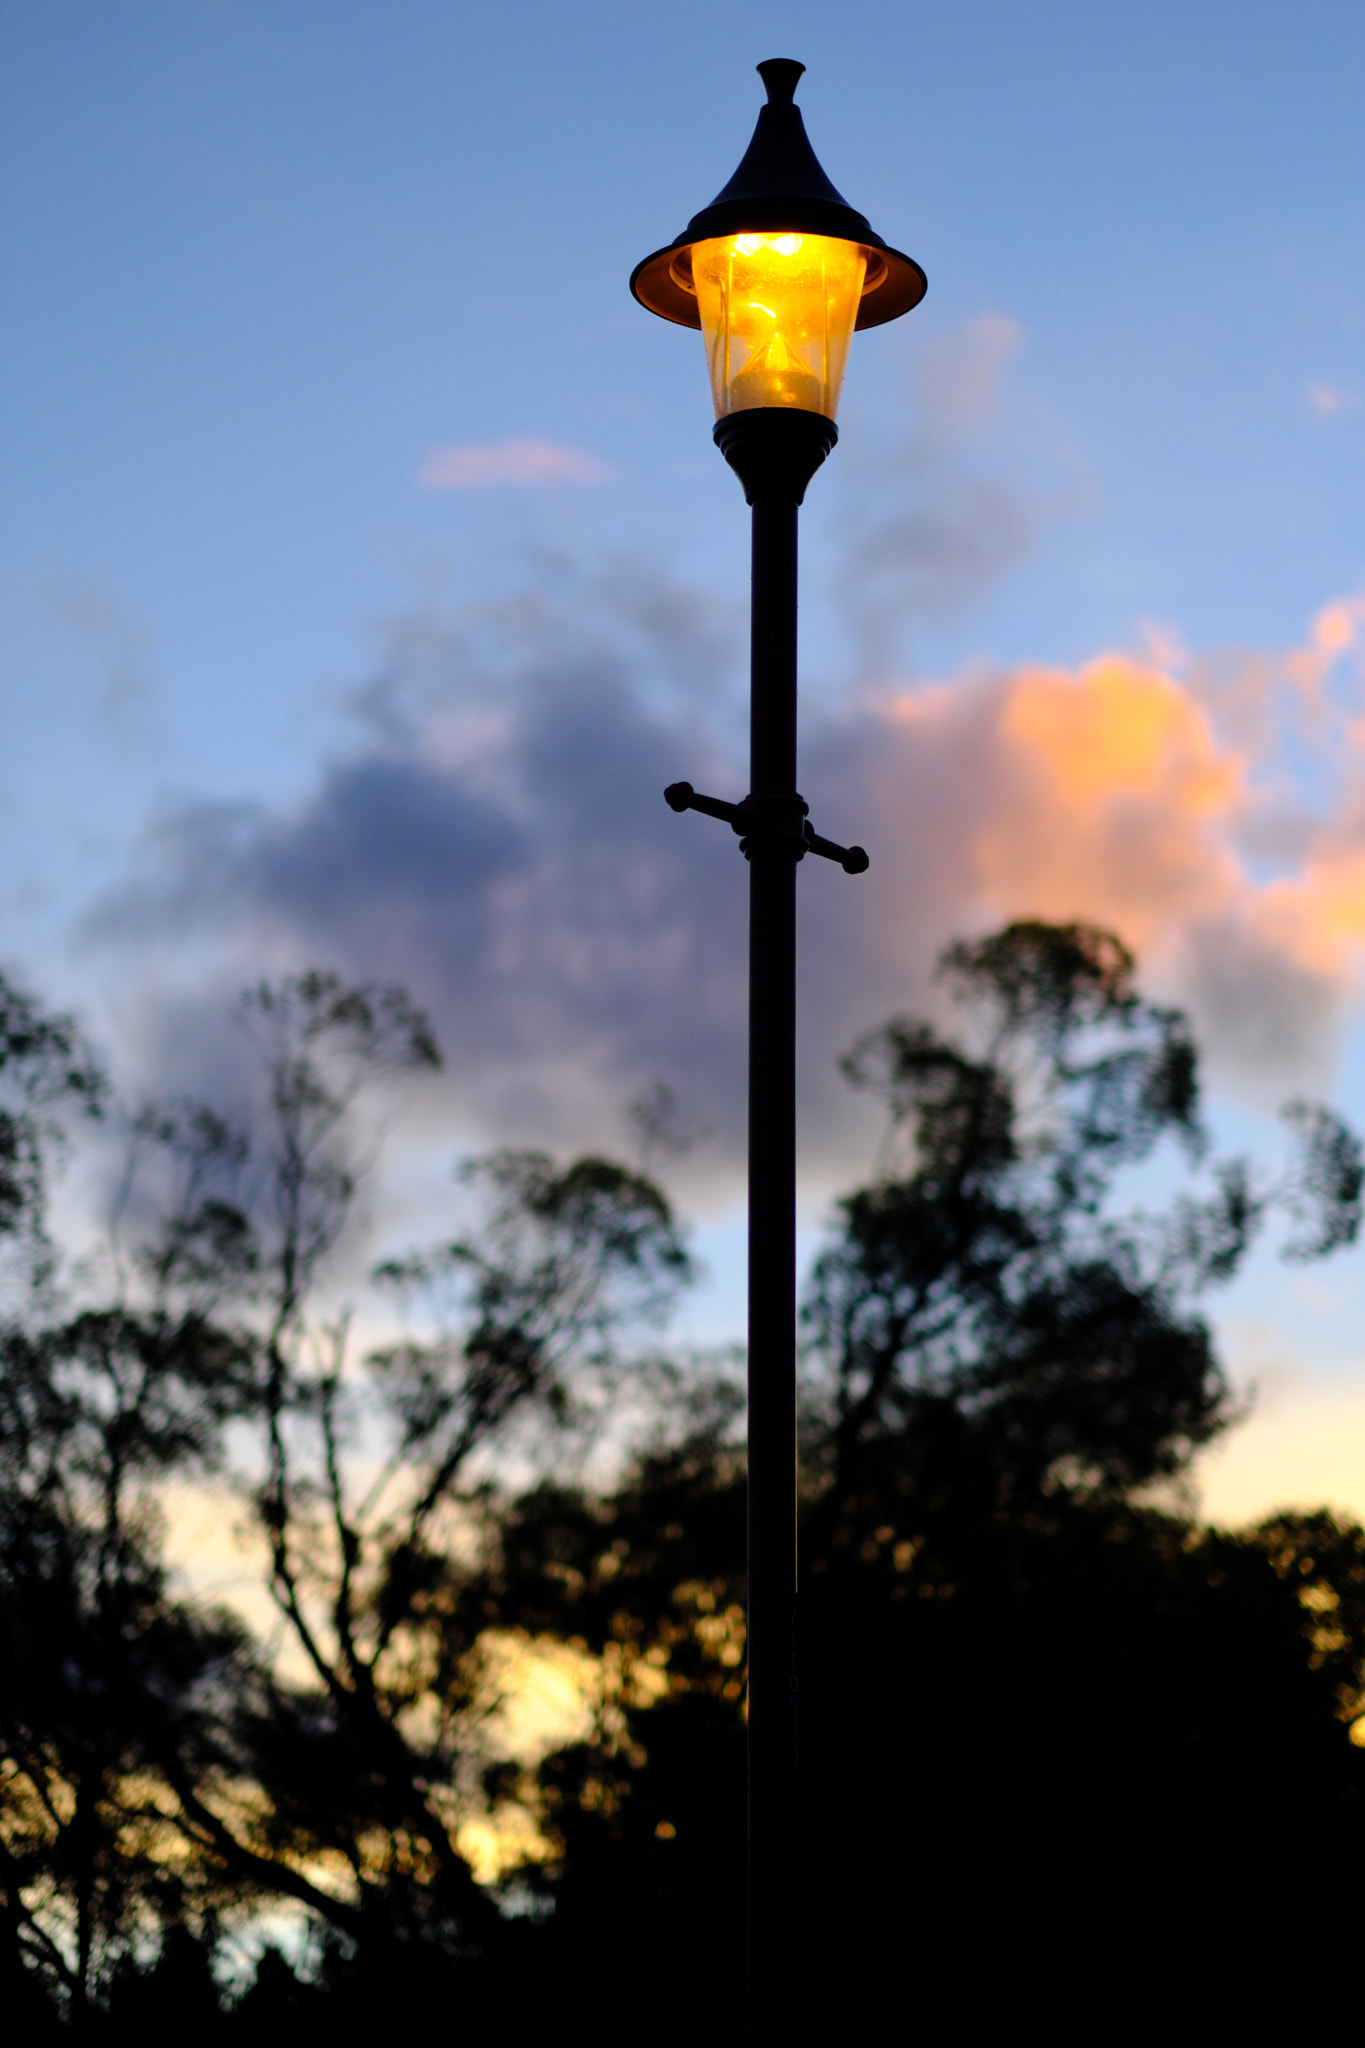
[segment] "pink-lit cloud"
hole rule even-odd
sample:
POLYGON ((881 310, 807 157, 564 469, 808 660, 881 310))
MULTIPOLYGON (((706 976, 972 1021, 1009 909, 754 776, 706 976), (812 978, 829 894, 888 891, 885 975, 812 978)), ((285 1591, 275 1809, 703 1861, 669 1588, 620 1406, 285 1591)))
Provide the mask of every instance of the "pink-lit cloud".
POLYGON ((592 454, 574 448, 527 437, 514 437, 498 443, 441 447, 431 452, 422 465, 416 481, 425 489, 471 490, 494 486, 557 483, 592 485, 611 481, 616 473, 592 454))
POLYGON ((873 805, 866 843, 880 849, 876 951, 905 961, 953 932, 1020 916, 1090 919, 1118 930, 1141 955, 1146 976, 1193 1010, 1215 1066, 1256 1089, 1325 1081, 1339 1017, 1361 988, 1365 940, 1365 600, 1353 596, 1322 607, 1299 648, 1200 663, 1178 677, 1147 654, 1106 654, 1073 670, 1033 666, 886 697, 866 708, 861 731, 845 733, 848 800, 873 805), (1311 802, 1283 768, 1290 736, 1304 758, 1316 758, 1319 788, 1311 802), (906 883, 927 868, 935 879, 930 893, 906 883))
POLYGON ((1359 395, 1351 391, 1321 382, 1310 382, 1306 388, 1306 396, 1309 404, 1315 413, 1324 418, 1348 411, 1357 409, 1361 403, 1359 395))

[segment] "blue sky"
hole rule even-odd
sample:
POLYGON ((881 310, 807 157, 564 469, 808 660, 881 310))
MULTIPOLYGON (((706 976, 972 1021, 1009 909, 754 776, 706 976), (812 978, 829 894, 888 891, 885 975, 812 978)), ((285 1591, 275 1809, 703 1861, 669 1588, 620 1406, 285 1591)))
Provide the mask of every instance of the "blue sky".
MULTIPOLYGON (((871 845, 877 881, 856 900, 806 889, 809 1214, 858 1171, 871 1137, 826 1077, 851 1032, 927 995, 932 952, 953 930, 1026 909, 1115 920, 1211 1040, 1216 1114, 1259 1146, 1273 1100, 1310 1086, 1365 1120, 1358 1022, 1358 594, 1365 589, 1365 17, 1349 3, 846 6, 437 4, 419 0, 10 0, 0 14, 0 437, 0 956, 55 998, 84 1004, 129 1076, 198 1081, 219 1044, 206 1020, 246 961, 311 957, 412 978, 455 1050, 440 1145, 508 1136, 611 1142, 630 1089, 661 1071, 713 1136, 688 1185, 714 1257, 713 1321, 733 1313, 739 885, 727 852, 657 802, 662 779, 735 777, 745 578, 743 503, 713 448, 701 347, 632 304, 627 275, 729 177, 762 96, 752 65, 780 53, 809 66, 798 99, 833 181, 930 275, 924 308, 854 349, 836 458, 811 492, 805 532, 808 776, 824 830, 871 845), (1108 761, 1108 716, 1150 732, 1152 757, 1108 761)), ((1365 1381, 1357 1258, 1307 1279, 1260 1267, 1225 1312, 1233 1358, 1280 1390, 1244 1438, 1268 1464, 1242 1488, 1309 1487, 1324 1443, 1349 1461, 1319 1482, 1365 1507, 1365 1381), (1302 1470, 1273 1464, 1295 1432, 1319 1446, 1302 1470)))

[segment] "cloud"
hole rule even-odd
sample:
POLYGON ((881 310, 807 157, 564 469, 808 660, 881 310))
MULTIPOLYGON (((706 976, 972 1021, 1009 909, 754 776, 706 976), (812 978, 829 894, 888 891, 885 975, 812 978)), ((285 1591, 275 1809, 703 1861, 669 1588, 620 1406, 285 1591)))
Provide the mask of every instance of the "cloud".
MULTIPOLYGON (((140 1052, 149 1085, 191 1087, 224 1068, 217 1016, 230 986, 267 966, 314 964, 405 981, 432 1014, 447 1056, 431 1142, 515 1141, 625 1146, 624 1106, 662 1077, 687 1121, 710 1131, 678 1176, 735 1184, 745 1126, 746 868, 732 834, 709 819, 667 811, 661 790, 675 779, 732 798, 745 790, 744 605, 667 572, 640 548, 611 558, 587 548, 529 553, 523 582, 460 605, 419 604, 380 624, 372 668, 346 695, 344 739, 293 808, 185 800, 154 820, 134 872, 92 908, 86 940, 123 949, 123 985, 147 990, 140 1052)), ((923 425, 906 438, 866 435, 832 561, 853 682, 838 701, 811 693, 804 712, 801 784, 820 832, 869 847, 872 869, 856 879, 813 859, 800 871, 802 1159, 817 1191, 864 1170, 876 1142, 875 1113, 841 1084, 835 1060, 858 1034, 895 1011, 936 1005, 935 959, 947 940, 1017 917, 1085 918, 1114 928, 1136 949, 1150 990, 1190 1008, 1216 1081, 1260 1101, 1326 1085, 1365 949, 1365 597, 1348 593, 1322 606, 1295 647, 1191 651, 1174 624, 1139 624, 1136 642, 1066 667, 1036 663, 919 678, 904 655, 904 621, 937 598, 968 606, 1008 573, 1030 547, 1037 513, 987 432, 1021 336, 992 316, 917 357, 923 425)), ((457 483, 496 474, 514 444, 445 453, 457 483)))
MULTIPOLYGON (((695 678, 737 669, 739 649, 706 602, 636 561, 551 600, 543 586, 504 606, 391 621, 374 679, 354 697, 359 730, 293 810, 186 803, 158 820, 136 878, 96 907, 89 937, 156 958, 214 936, 223 977, 305 961, 405 981, 432 1013, 448 1058, 442 1112, 466 1138, 623 1145, 622 1107, 657 1075, 668 1079, 686 1115, 714 1134, 686 1173, 732 1175, 744 1150, 746 868, 730 832, 705 818, 668 812, 661 789, 682 775, 717 795, 743 792, 742 735, 725 692, 706 698, 695 678)), ((870 848, 871 872, 856 879, 813 859, 801 868, 803 1158, 824 1188, 864 1168, 874 1134, 834 1067, 855 1035, 895 1010, 935 1004, 935 957, 948 938, 1022 916, 1090 919, 1117 929, 1138 952, 1149 988, 1191 1007, 1216 1078, 1261 1099, 1325 1084, 1365 943, 1365 726, 1358 650, 1365 603, 1353 597, 1323 608, 1298 648, 1162 666, 1151 653, 1109 652, 1073 669, 1036 665, 867 691, 807 725, 801 783, 820 831, 870 848), (1323 785, 1316 805, 1304 804, 1281 770, 1287 734, 1313 753, 1323 785)), ((166 1027, 179 1049, 195 1040, 179 1014, 166 1027)), ((190 1055, 152 1046, 150 1065, 190 1055)))
MULTIPOLYGON (((888 433, 885 417, 840 460, 839 576, 863 674, 887 674, 904 662, 906 632, 961 616, 1028 557, 1039 525, 1033 487, 1014 474, 998 429, 1003 380, 1024 339, 1021 328, 1000 314, 987 314, 966 322, 912 356, 912 425, 904 434, 888 433)), ((1031 451, 1030 478, 1039 472, 1038 451, 1031 451)))
POLYGON ((419 470, 417 480, 422 488, 464 490, 503 485, 523 485, 556 482, 587 486, 613 480, 615 472, 590 453, 524 436, 492 444, 442 447, 431 452, 419 470))
POLYGON ((1306 398, 1313 411, 1321 417, 1330 417, 1342 412, 1357 409, 1361 403, 1359 394, 1321 382, 1310 382, 1305 389, 1306 398))
POLYGON ((1148 986, 1191 1007, 1215 1074, 1257 1096, 1325 1080, 1357 949, 1353 934, 1330 932, 1327 893, 1314 879, 1319 852, 1310 851, 1288 876, 1259 875, 1240 842, 1260 806, 1256 762, 1226 742, 1194 687, 1135 657, 1114 653, 1072 671, 1031 666, 884 697, 843 728, 838 776, 849 807, 861 800, 874 867, 857 934, 844 935, 839 1025, 847 1032, 855 1005, 871 1015, 906 1002, 896 985, 924 1001, 931 956, 949 935, 1025 916, 1089 919, 1117 930, 1138 952, 1148 986))
POLYGON ((992 312, 973 317, 925 351, 916 374, 924 413, 937 424, 937 432, 975 429, 994 418, 1001 406, 1003 374, 1024 343, 1024 329, 1009 316, 992 312))
POLYGON ((30 585, 30 597, 47 617, 74 633, 88 647, 102 675, 102 687, 97 707, 100 717, 111 722, 151 695, 151 634, 145 622, 125 604, 113 587, 101 576, 73 578, 47 574, 30 585))

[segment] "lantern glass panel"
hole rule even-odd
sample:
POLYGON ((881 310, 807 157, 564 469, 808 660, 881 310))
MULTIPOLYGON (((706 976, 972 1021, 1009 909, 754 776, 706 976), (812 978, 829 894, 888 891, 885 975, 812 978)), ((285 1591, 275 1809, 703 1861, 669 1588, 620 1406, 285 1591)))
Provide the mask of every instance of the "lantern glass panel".
POLYGON ((861 245, 837 238, 797 233, 750 233, 705 240, 691 247, 691 283, 698 300, 717 417, 758 407, 792 407, 835 418, 848 352, 864 285, 868 253, 861 245))

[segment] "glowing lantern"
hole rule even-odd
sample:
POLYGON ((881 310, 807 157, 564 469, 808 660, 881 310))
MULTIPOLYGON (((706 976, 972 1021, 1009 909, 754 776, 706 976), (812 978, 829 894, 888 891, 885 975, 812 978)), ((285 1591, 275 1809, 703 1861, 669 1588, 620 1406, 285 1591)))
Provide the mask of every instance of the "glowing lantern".
POLYGON ((920 266, 887 245, 831 185, 812 150, 792 96, 804 66, 789 60, 771 60, 758 67, 769 93, 749 149, 731 181, 675 242, 641 262, 630 280, 636 299, 664 318, 703 330, 717 418, 756 409, 792 408, 835 420, 852 331, 894 319, 918 303, 927 285, 920 266))
POLYGON ((707 350, 717 417, 760 406, 793 406, 834 418, 867 267, 866 250, 854 243, 837 238, 788 232, 774 235, 746 234, 703 241, 691 249, 691 273, 707 350))

